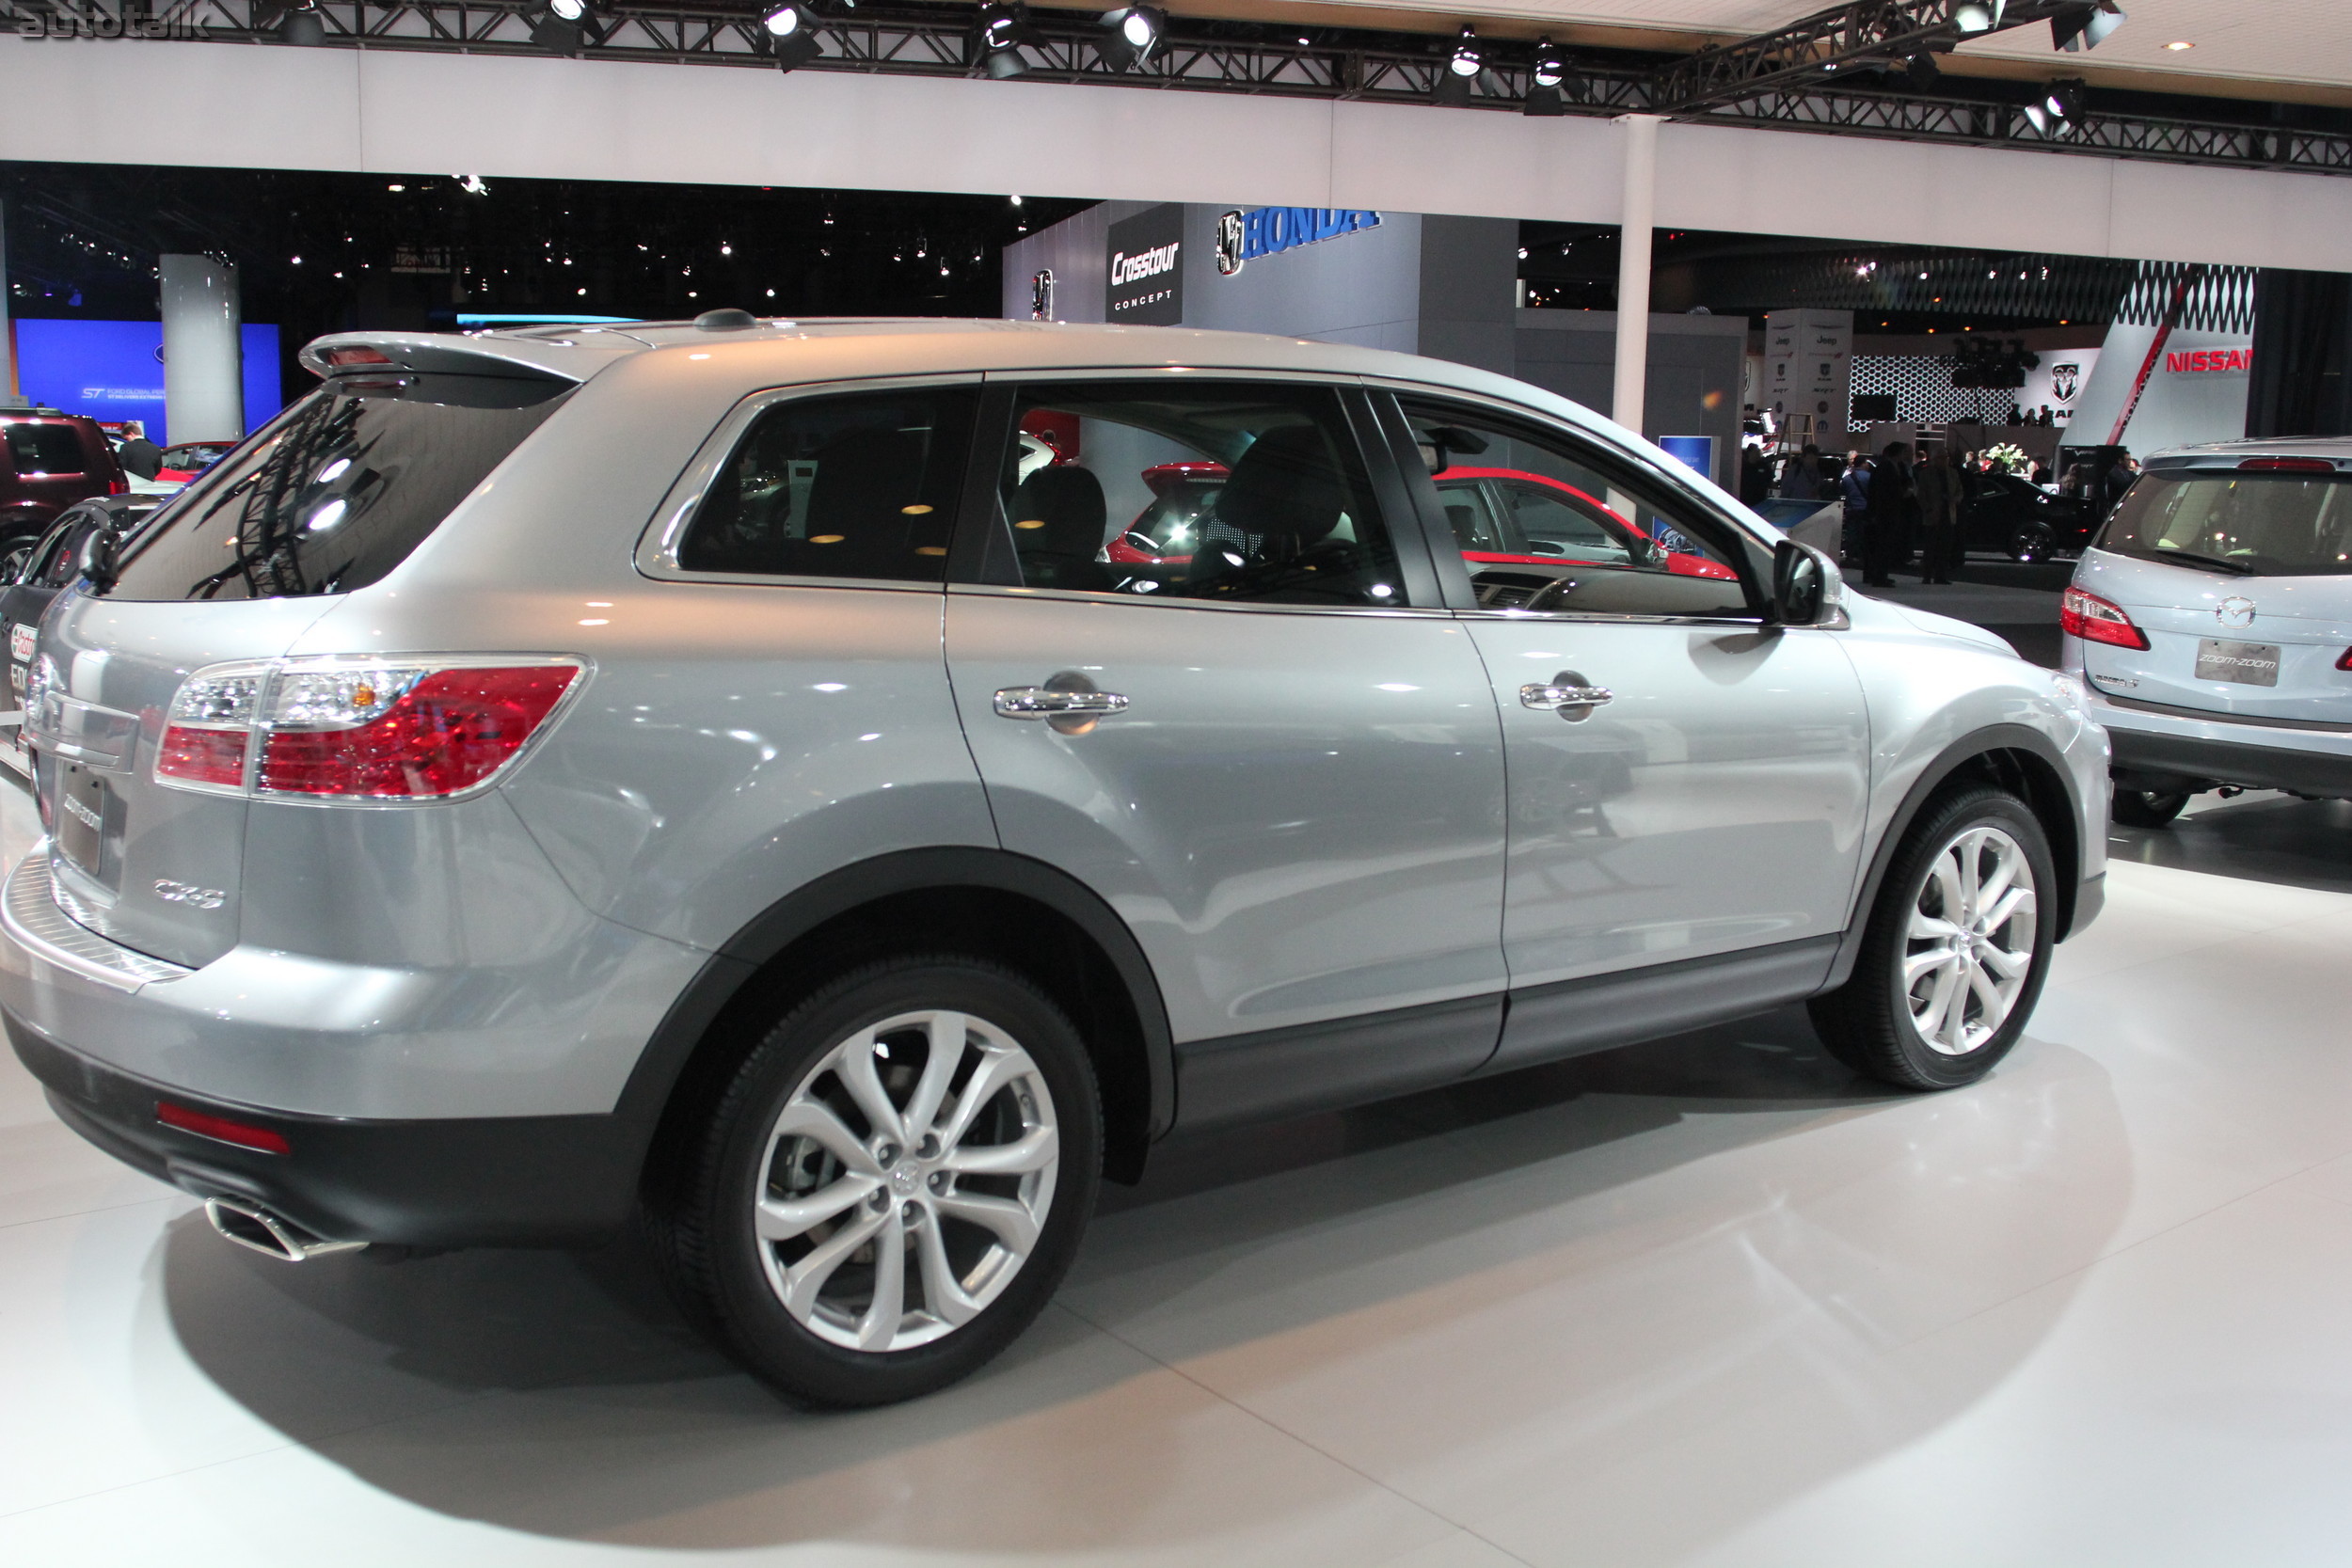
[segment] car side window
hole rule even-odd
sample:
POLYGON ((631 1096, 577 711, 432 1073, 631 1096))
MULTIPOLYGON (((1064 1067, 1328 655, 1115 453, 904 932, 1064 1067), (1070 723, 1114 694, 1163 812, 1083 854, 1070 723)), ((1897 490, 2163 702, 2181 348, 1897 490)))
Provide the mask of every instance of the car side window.
POLYGON ((923 388, 789 399, 756 415, 707 489, 677 547, 677 562, 685 570, 746 575, 860 578, 937 583, 945 580, 948 545, 961 488, 978 393, 977 388, 923 388))
POLYGON ((1657 480, 1631 470, 1565 432, 1463 405, 1408 398, 1400 401, 1468 568, 1480 606, 1489 609, 1610 615, 1746 618, 1756 614, 1736 564, 1738 545, 1727 527, 1657 480), (1500 499, 1491 532, 1468 538, 1455 515, 1456 495, 1475 483, 1500 499))
POLYGON ((24 478, 49 475, 81 475, 88 466, 76 430, 69 425, 11 422, 6 426, 7 441, 16 471, 24 478))
POLYGON ((1393 543, 1374 504, 1368 470, 1335 388, 1279 381, 1185 379, 1034 383, 1015 394, 1016 433, 1000 465, 993 561, 1014 563, 989 579, 1068 592, 1311 606, 1402 606, 1407 600, 1393 543))

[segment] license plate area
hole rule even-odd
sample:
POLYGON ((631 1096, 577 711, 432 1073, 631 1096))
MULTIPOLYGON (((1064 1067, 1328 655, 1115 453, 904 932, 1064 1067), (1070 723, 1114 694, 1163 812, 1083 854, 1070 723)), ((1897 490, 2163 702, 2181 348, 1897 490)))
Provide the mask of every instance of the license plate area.
POLYGON ((2282 650, 2278 646, 2203 638, 2200 642, 2194 675, 2200 679, 2264 687, 2277 687, 2282 650))
POLYGON ((119 878, 119 847, 122 841, 123 806, 102 775, 78 764, 66 763, 59 766, 55 823, 56 841, 60 855, 76 868, 110 890, 116 887, 119 878))

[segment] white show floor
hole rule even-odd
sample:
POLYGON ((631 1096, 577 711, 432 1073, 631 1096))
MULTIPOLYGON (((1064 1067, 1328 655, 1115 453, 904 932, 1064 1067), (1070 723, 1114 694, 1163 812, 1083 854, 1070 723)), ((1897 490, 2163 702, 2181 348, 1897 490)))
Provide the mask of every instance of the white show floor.
MULTIPOLYGON (((2207 798, 2174 835, 2120 834, 2117 864, 2106 917, 2065 949, 2028 1038, 1988 1083, 1934 1099, 1877 1095, 1820 1056, 1797 1011, 1351 1116, 1318 1118, 1175 1151, 1142 1193, 1114 1192, 1059 1302, 1006 1360, 947 1395, 882 1413, 821 1418, 787 1411, 682 1331, 628 1258, 479 1252, 388 1267, 347 1259, 287 1267, 212 1236, 192 1202, 87 1149, 53 1119, 14 1059, 0 1061, 0 1563, 219 1565, 857 1564, 1708 1565, 1883 1568, 2344 1564, 2352 1554, 2352 807, 2207 798), (2184 869, 2225 855, 2271 881, 2184 869)), ((31 832, 23 792, 0 783, 0 829, 12 857, 31 832)))

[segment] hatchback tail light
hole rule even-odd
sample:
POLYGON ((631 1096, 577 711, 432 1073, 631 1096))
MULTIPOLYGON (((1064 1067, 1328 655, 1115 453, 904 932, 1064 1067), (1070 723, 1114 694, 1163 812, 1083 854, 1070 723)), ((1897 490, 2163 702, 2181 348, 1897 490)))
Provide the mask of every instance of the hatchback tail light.
POLYGON ((2126 612, 2113 603, 2078 588, 2069 587, 2062 596, 2060 607, 2061 631, 2086 641, 2141 650, 2151 646, 2144 633, 2130 619, 2126 612))
POLYGON ((2336 668, 2344 671, 2352 671, 2352 648, 2348 648, 2345 652, 2336 662, 2336 668))
POLYGON ((321 659, 213 667, 189 676, 171 705, 154 768, 159 784, 215 793, 379 801, 450 798, 486 784, 516 757, 577 684, 583 666, 571 658, 483 661, 450 658, 392 661, 321 659))
POLYGON ((130 493, 131 486, 127 479, 116 478, 107 482, 107 495, 111 497, 124 495, 130 493))
POLYGON ((2316 458, 2286 457, 2257 457, 2244 460, 2237 467, 2240 471, 2272 472, 2335 473, 2336 466, 2332 461, 2316 458))

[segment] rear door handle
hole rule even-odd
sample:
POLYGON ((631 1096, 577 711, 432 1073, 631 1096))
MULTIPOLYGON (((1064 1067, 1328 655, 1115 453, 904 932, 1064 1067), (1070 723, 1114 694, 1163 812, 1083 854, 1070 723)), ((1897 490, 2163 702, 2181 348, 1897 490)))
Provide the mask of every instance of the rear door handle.
POLYGON ((1104 718, 1126 711, 1130 700, 1123 694, 1100 691, 1083 673, 1065 671, 1053 675, 1044 686, 999 689, 993 695, 993 705, 997 716, 1017 720, 1041 720, 1059 734, 1086 735, 1104 718))
POLYGON ((1576 671, 1562 671, 1548 683, 1523 685, 1519 690, 1519 699, 1523 706, 1533 709, 1557 711, 1565 721, 1580 721, 1588 717, 1595 707, 1613 700, 1613 691, 1593 684, 1576 671))

